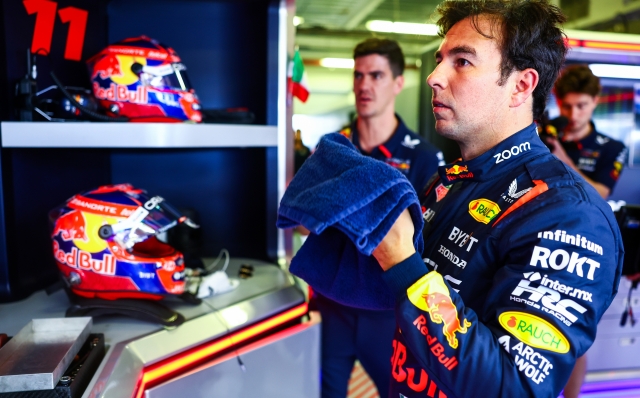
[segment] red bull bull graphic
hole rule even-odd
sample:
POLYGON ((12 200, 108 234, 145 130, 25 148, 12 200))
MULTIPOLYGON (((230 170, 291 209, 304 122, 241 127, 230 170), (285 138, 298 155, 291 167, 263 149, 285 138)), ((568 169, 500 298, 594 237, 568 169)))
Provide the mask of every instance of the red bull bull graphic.
POLYGON ((462 173, 466 173, 469 172, 468 167, 469 166, 462 166, 455 164, 457 165, 454 165, 450 168, 446 168, 445 171, 447 175, 458 175, 462 173))
POLYGON ((91 77, 93 79, 98 76, 102 79, 107 79, 112 76, 123 76, 119 61, 115 55, 111 54, 107 54, 96 62, 93 67, 94 71, 91 77))
POLYGON ((85 219, 81 212, 77 211, 72 211, 60 217, 55 224, 53 235, 54 236, 59 234, 64 241, 69 241, 75 239, 79 239, 87 241, 87 237, 85 231, 85 219))
POLYGON ((465 334, 472 323, 465 319, 460 322, 457 309, 450 296, 449 290, 440 274, 434 271, 432 271, 419 280, 406 291, 409 299, 415 306, 424 311, 429 313, 431 322, 438 324, 442 324, 442 331, 446 338, 449 346, 455 350, 458 346, 458 341, 456 337, 456 333, 465 334))
POLYGON ((463 166, 456 164, 449 168, 445 168, 446 177, 448 181, 454 181, 460 179, 464 179, 473 178, 475 174, 469 170, 468 166, 463 166))

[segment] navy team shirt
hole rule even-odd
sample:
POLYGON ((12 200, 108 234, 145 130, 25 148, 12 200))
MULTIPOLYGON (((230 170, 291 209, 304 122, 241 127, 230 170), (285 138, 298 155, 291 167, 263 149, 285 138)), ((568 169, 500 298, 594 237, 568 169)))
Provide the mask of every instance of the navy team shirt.
POLYGON ((627 153, 625 145, 621 142, 610 138, 596 131, 594 124, 591 122, 592 132, 582 140, 574 142, 569 142, 560 141, 563 147, 576 166, 589 178, 595 181, 603 184, 612 190, 616 183, 623 168, 627 153))
POLYGON ((348 127, 339 132, 350 139, 355 146, 365 155, 384 162, 402 172, 407 178, 418 193, 422 190, 431 176, 437 172, 438 166, 444 165, 444 159, 441 151, 407 128, 401 118, 396 114, 398 125, 396 130, 389 140, 383 144, 373 149, 371 153, 363 152, 360 146, 356 120, 348 127))

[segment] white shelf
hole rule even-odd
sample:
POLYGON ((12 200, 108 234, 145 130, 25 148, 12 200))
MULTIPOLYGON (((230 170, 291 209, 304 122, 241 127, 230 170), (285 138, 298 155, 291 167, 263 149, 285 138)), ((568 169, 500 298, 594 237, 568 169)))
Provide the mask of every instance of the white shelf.
POLYGON ((277 146, 277 127, 260 125, 217 124, 153 123, 83 122, 1 122, 0 127, 2 147, 7 148, 196 148, 229 147, 268 147, 277 146))

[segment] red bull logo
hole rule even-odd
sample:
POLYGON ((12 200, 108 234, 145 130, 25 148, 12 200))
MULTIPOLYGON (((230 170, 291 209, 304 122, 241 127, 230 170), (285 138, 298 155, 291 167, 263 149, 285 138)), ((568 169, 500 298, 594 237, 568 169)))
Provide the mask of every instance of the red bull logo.
POLYGON ((85 221, 84 217, 80 211, 74 210, 60 217, 56 222, 52 236, 55 236, 59 234, 64 241, 69 241, 75 239, 80 239, 86 241, 88 240, 85 230, 85 221))
POLYGON ((141 104, 148 104, 148 88, 142 85, 138 85, 135 91, 130 91, 126 85, 111 83, 109 88, 105 89, 101 87, 97 82, 93 82, 93 88, 94 94, 98 99, 122 102, 127 102, 141 104))
POLYGON ((395 168, 400 170, 404 170, 405 171, 410 169, 410 164, 406 162, 400 162, 392 160, 388 160, 386 163, 395 168))
POLYGON ((442 391, 432 377, 431 379, 424 369, 407 367, 405 363, 407 359, 407 350, 403 343, 394 339, 392 343, 394 351, 391 358, 392 368, 392 377, 399 383, 406 383, 409 388, 416 393, 426 392, 426 396, 430 397, 447 398, 447 395, 442 391))
POLYGON ((434 293, 423 294, 423 297, 427 305, 431 321, 437 324, 443 324, 443 332, 450 346, 455 349, 458 347, 458 341, 456 337, 456 333, 466 333, 468 328, 472 324, 465 319, 462 324, 458 318, 457 309, 453 303, 450 296, 436 292, 434 293))
POLYGON ((107 275, 115 275, 116 271, 116 260, 114 256, 105 253, 102 260, 93 259, 90 253, 73 247, 70 252, 66 252, 60 249, 58 242, 54 240, 53 246, 54 256, 57 261, 70 267, 107 275))
POLYGON ((442 331, 450 347, 456 349, 459 344, 456 334, 459 333, 463 334, 467 333, 468 329, 472 324, 466 319, 460 322, 457 309, 451 298, 448 288, 441 274, 433 271, 419 280, 406 291, 409 299, 415 306, 424 311, 429 313, 430 319, 434 324, 442 324, 442 331))
POLYGON ((93 71, 94 69, 94 74, 92 75, 92 79, 99 75, 101 79, 106 79, 114 75, 120 76, 123 74, 120 67, 120 63, 116 55, 112 54, 107 54, 94 64, 93 71))
POLYGON ((445 168, 445 171, 447 175, 460 175, 458 174, 469 172, 468 167, 468 166, 453 165, 451 168, 445 168))

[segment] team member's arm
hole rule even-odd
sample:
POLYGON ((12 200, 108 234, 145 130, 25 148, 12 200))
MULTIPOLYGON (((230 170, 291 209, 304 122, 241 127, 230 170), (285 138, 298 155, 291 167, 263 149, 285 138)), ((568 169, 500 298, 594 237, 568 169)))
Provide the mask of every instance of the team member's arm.
MULTIPOLYGON (((621 268, 620 247, 614 238, 613 226, 597 207, 584 202, 560 203, 556 202, 537 207, 529 206, 529 214, 511 220, 505 219, 496 227, 492 251, 499 253, 493 282, 482 305, 476 302, 473 311, 436 271, 427 272, 420 256, 412 251, 405 235, 412 236, 409 217, 403 216, 374 254, 385 271, 385 279, 396 293, 397 301, 396 313, 398 324, 407 344, 407 348, 434 379, 457 396, 476 396, 507 397, 521 396, 556 397, 566 382, 577 358, 584 354, 595 338, 597 323, 616 292, 621 268)), ((402 379, 402 365, 396 362, 393 375, 402 379)))
POLYGON ((546 142, 552 146, 551 153, 564 163, 575 171, 585 179, 589 184, 595 188, 602 198, 606 199, 611 192, 611 187, 606 185, 601 182, 594 180, 588 177, 577 167, 573 161, 568 155, 558 140, 550 137, 546 137, 546 142))
POLYGON ((610 191, 612 191, 622 171, 627 155, 627 149, 622 143, 615 141, 611 141, 604 145, 600 157, 597 161, 595 170, 594 179, 608 187, 610 191))

